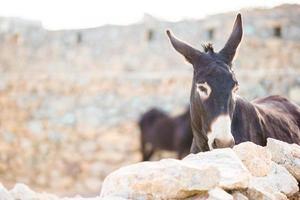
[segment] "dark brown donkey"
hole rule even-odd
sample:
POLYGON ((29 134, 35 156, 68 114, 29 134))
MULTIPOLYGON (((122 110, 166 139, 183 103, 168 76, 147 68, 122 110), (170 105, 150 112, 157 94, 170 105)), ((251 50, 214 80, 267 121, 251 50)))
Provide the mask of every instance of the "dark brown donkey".
POLYGON ((189 153, 193 138, 191 126, 190 115, 189 108, 182 114, 178 116, 174 117, 170 117, 164 112, 158 109, 154 108, 148 111, 143 115, 139 121, 139 125, 141 133, 141 148, 143 157, 143 161, 148 161, 153 154, 155 150, 163 150, 176 151, 179 159, 181 158, 189 153))
POLYGON ((270 96, 265 98, 257 99, 251 102, 246 101, 235 94, 238 88, 238 82, 235 77, 232 67, 232 62, 242 37, 242 23, 241 16, 239 13, 236 18, 232 33, 225 45, 219 52, 215 52, 211 44, 204 46, 203 52, 176 38, 167 29, 167 34, 173 46, 178 52, 184 56, 187 61, 193 65, 194 72, 190 100, 191 123, 193 132, 193 143, 191 149, 191 153, 219 148, 231 147, 236 144, 246 141, 251 141, 257 144, 265 146, 268 137, 274 138, 280 140, 290 143, 300 144, 300 108, 295 104, 280 96, 270 96))

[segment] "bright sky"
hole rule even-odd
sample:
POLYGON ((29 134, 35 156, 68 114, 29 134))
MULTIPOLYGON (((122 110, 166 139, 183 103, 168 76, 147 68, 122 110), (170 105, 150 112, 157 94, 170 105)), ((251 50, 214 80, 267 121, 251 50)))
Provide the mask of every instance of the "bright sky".
POLYGON ((37 20, 41 21, 44 27, 48 29, 61 29, 82 28, 93 27, 108 24, 128 24, 136 22, 142 19, 145 12, 159 18, 173 21, 190 18, 201 18, 209 14, 212 14, 229 11, 236 10, 247 7, 272 7, 284 3, 300 3, 300 0, 0 0, 0 16, 11 16, 37 20))

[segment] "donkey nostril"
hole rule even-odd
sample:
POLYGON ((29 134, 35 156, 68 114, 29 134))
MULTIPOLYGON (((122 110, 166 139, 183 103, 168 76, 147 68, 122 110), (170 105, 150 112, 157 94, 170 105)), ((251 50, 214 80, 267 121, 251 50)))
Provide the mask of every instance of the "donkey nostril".
POLYGON ((216 139, 218 138, 214 139, 213 146, 216 148, 220 148, 221 147, 221 143, 220 139, 216 139))

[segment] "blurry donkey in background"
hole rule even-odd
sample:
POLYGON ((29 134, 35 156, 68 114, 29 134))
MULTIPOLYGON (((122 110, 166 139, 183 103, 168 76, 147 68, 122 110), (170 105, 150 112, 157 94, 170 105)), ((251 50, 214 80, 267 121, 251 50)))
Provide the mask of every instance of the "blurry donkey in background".
POLYGON ((245 141, 251 141, 257 144, 265 146, 268 137, 273 138, 287 142, 300 144, 300 108, 283 97, 277 96, 270 96, 265 98, 257 99, 251 102, 246 101, 235 94, 238 88, 238 82, 235 77, 232 67, 232 62, 242 37, 242 24, 241 15, 238 14, 231 34, 223 49, 216 53, 211 44, 204 46, 204 52, 198 50, 186 43, 174 37, 168 29, 167 34, 175 50, 184 56, 187 61, 193 65, 194 72, 190 100, 190 106, 191 122, 193 133, 193 143, 191 149, 192 154, 201 151, 207 151, 216 148, 232 147, 234 144, 238 144, 245 141))
POLYGON ((141 132, 141 150, 143 158, 143 162, 149 160, 156 150, 163 150, 176 151, 178 158, 182 158, 190 152, 190 147, 192 143, 193 137, 191 126, 189 107, 185 112, 175 117, 170 117, 164 112, 154 107, 142 115, 140 120, 138 124, 141 132))

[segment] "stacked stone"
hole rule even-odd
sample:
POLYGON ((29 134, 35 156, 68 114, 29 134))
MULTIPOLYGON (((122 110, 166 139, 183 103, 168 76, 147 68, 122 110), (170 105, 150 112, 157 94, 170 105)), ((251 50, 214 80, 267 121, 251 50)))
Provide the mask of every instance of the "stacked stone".
POLYGON ((182 160, 166 159, 156 162, 143 162, 122 168, 110 174, 104 181, 100 197, 121 197, 127 199, 207 199, 222 200, 226 199, 247 200, 257 200, 270 199, 274 200, 295 199, 300 199, 298 183, 300 180, 300 146, 295 144, 290 144, 269 138, 266 147, 262 147, 250 142, 241 143, 232 149, 218 149, 208 152, 189 155, 182 160))
POLYGON ((28 200, 112 200, 139 199, 144 200, 157 199, 184 199, 193 200, 193 199, 210 200, 285 200, 289 199, 296 200, 300 198, 298 183, 300 180, 300 146, 295 144, 290 144, 269 138, 266 147, 262 147, 250 142, 241 143, 232 149, 218 149, 208 152, 204 152, 196 154, 191 154, 181 160, 171 159, 165 159, 153 162, 142 162, 120 168, 106 177, 99 196, 89 198, 85 198, 78 196, 67 198, 60 198, 52 194, 34 192, 27 186, 23 184, 16 184, 14 188, 9 191, 1 185, 0 190, 0 199, 7 200, 21 199, 28 200))

